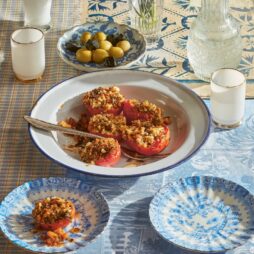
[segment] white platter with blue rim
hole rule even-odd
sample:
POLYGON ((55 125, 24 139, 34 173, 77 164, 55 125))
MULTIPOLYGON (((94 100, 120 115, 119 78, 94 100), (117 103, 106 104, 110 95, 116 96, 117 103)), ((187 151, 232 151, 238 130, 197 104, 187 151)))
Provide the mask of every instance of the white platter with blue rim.
POLYGON ((88 72, 93 71, 107 69, 115 69, 123 67, 127 68, 131 64, 138 60, 146 51, 146 42, 142 34, 141 34, 135 29, 123 24, 119 24, 112 22, 97 22, 95 23, 87 23, 73 27, 73 28, 66 32, 59 38, 57 46, 58 52, 62 60, 73 67, 79 70, 88 72), (124 57, 116 60, 117 67, 106 67, 101 64, 91 63, 83 63, 79 62, 76 58, 75 53, 68 50, 66 46, 68 42, 79 42, 82 34, 87 31, 93 34, 100 31, 104 32, 106 35, 117 34, 123 34, 126 40, 130 42, 131 46, 130 50, 125 53, 124 57))
POLYGON ((208 252, 217 252, 232 249, 243 244, 254 235, 254 197, 244 188, 233 182, 220 178, 204 176, 196 176, 183 179, 165 186, 158 192, 150 203, 149 214, 151 223, 157 232, 165 239, 179 246, 193 251, 208 252))
POLYGON ((109 208, 105 198, 92 187, 81 181, 69 178, 62 178, 52 177, 34 180, 23 184, 15 189, 7 195, 0 205, 0 228, 7 238, 15 244, 19 246, 35 252, 51 253, 62 252, 67 252, 78 249, 87 245, 103 232, 109 219, 109 208), (63 245, 56 247, 51 247, 47 246, 41 241, 38 233, 32 232, 34 228, 33 219, 31 214, 34 207, 35 201, 48 197, 49 196, 57 196, 72 201, 79 216, 75 218, 71 225, 67 225, 66 231, 74 227, 78 227, 82 230, 76 234, 68 233, 70 238, 74 240, 73 242, 66 240, 63 245))
POLYGON ((110 71, 102 71, 84 74, 64 81, 54 86, 42 95, 35 104, 30 114, 32 117, 53 123, 58 123, 62 120, 72 117, 77 120, 84 109, 82 102, 82 97, 84 93, 100 86, 105 87, 114 85, 119 87, 122 94, 127 98, 135 98, 141 100, 147 99, 163 109, 165 115, 170 115, 173 119, 172 124, 170 126, 171 138, 169 146, 164 151, 172 154, 162 159, 155 158, 143 163, 135 163, 122 156, 118 164, 110 168, 93 165, 89 165, 83 162, 76 156, 63 149, 63 145, 66 145, 66 136, 45 132, 29 126, 30 135, 37 148, 46 156, 56 162, 68 168, 76 170, 85 173, 96 175, 112 177, 122 177, 148 175, 172 168, 189 159, 202 146, 209 136, 210 124, 210 114, 204 102, 193 92, 183 85, 171 79, 158 75, 146 72, 126 70, 114 70, 110 71))

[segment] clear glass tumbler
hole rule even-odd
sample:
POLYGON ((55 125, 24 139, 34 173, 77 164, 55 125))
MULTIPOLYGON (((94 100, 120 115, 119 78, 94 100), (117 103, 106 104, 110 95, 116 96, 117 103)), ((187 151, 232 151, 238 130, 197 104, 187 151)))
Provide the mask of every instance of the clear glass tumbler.
POLYGON ((214 124, 218 127, 221 128, 229 129, 237 127, 240 125, 244 116, 245 98, 246 85, 246 81, 244 75, 240 72, 234 69, 220 69, 216 71, 212 74, 211 81, 211 112, 214 124))
POLYGON ((144 35, 146 39, 148 44, 150 44, 156 42, 159 38, 161 30, 161 23, 162 17, 164 0, 129 0, 129 8, 130 12, 131 26, 138 30, 138 31, 144 35))
POLYGON ((42 76, 45 69, 45 50, 44 35, 42 31, 36 28, 25 27, 17 30, 12 33, 11 38, 11 42, 12 64, 13 70, 17 78, 22 81, 35 81, 41 79, 42 76))
POLYGON ((51 17, 51 10, 52 0, 23 0, 24 16, 24 25, 26 26, 30 26, 39 28, 43 30, 47 30, 50 29, 51 17))

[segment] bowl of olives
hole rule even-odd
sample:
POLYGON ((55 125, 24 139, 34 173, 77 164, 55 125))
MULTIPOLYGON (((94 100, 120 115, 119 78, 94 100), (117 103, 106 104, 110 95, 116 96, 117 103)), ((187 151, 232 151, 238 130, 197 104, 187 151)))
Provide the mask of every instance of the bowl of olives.
POLYGON ((57 46, 60 57, 68 64, 79 70, 86 71, 91 71, 114 68, 125 68, 129 66, 139 59, 145 52, 146 48, 146 43, 144 37, 135 29, 123 24, 119 24, 112 22, 97 22, 95 23, 87 23, 74 27, 70 30, 64 33, 62 37, 59 38, 57 46))

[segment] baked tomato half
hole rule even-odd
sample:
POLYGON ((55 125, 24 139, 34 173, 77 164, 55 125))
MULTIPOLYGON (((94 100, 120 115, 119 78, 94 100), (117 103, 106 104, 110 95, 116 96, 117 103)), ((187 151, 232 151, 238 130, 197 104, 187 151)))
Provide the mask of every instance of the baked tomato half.
POLYGON ((45 223, 45 224, 43 223, 39 225, 40 228, 48 231, 52 231, 56 230, 60 228, 64 228, 69 225, 72 221, 72 220, 65 218, 66 219, 61 219, 53 223, 45 223))
POLYGON ((156 121, 157 123, 162 121, 162 111, 159 107, 152 103, 147 100, 143 101, 141 101, 134 99, 128 99, 130 100, 125 100, 123 107, 123 113, 129 123, 135 120, 150 121, 156 121))
POLYGON ((116 140, 120 141, 121 140, 122 132, 126 125, 126 118, 122 115, 118 115, 116 116, 112 114, 98 114, 93 116, 89 119, 88 130, 91 133, 105 137, 118 139, 116 140))
POLYGON ((124 98, 122 94, 120 93, 120 89, 117 87, 110 87, 102 88, 104 87, 101 87, 94 89, 91 91, 85 93, 83 99, 83 103, 85 106, 89 115, 91 116, 102 113, 107 113, 111 114, 116 115, 120 114, 123 108, 124 98))
POLYGON ((79 151, 81 160, 87 163, 94 164, 100 166, 109 167, 114 165, 119 161, 121 154, 121 148, 117 140, 116 140, 112 138, 98 138, 100 139, 95 139, 90 142, 87 143, 84 148, 79 151))
POLYGON ((41 229, 53 231, 58 229, 60 228, 64 228, 71 223, 75 216, 75 207, 73 203, 72 202, 59 197, 49 197, 47 198, 36 202, 35 207, 33 210, 32 215, 38 227, 41 229))
POLYGON ((138 153, 144 155, 148 156, 160 153, 163 150, 168 146, 170 138, 170 131, 168 127, 164 125, 160 126, 156 126, 151 123, 147 121, 143 122, 143 121, 138 120, 132 122, 132 125, 127 127, 123 135, 124 142, 129 148, 138 153))
POLYGON ((86 109, 87 109, 89 115, 92 116, 97 114, 106 113, 115 115, 119 115, 122 112, 123 104, 121 106, 117 108, 105 109, 102 107, 95 108, 90 105, 86 105, 86 109))

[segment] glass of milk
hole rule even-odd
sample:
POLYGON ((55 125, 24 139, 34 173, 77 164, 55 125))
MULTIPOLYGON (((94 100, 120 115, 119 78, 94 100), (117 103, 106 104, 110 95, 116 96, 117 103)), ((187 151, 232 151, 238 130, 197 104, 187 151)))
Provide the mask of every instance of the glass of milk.
POLYGON ((244 116, 245 101, 246 81, 244 75, 240 72, 238 70, 225 68, 226 69, 220 69, 214 72, 211 77, 211 112, 214 124, 218 127, 221 128, 229 129, 237 127, 240 125, 244 116))
POLYGON ((23 0, 24 18, 24 25, 27 26, 37 27, 41 29, 46 30, 50 29, 51 15, 51 10, 52 0, 23 0))
POLYGON ((11 36, 11 44, 12 64, 13 70, 17 79, 24 82, 40 80, 42 76, 45 69, 45 53, 44 34, 42 31, 36 28, 24 27, 13 32, 11 36))

